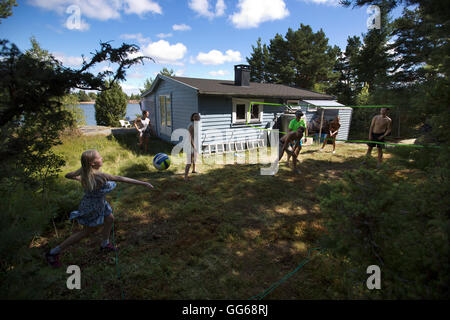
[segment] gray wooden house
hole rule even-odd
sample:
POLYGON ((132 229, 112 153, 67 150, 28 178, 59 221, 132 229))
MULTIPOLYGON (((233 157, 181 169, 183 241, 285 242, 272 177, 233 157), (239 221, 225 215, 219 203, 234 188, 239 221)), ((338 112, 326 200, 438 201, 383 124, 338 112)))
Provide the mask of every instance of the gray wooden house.
POLYGON ((161 139, 171 142, 171 133, 178 128, 187 128, 190 123, 191 114, 197 112, 201 114, 200 129, 200 142, 203 150, 217 152, 232 150, 240 150, 261 145, 268 131, 253 127, 271 128, 277 120, 285 111, 285 107, 279 105, 253 104, 249 114, 250 102, 254 101, 267 103, 299 105, 306 117, 306 121, 310 120, 316 112, 317 106, 335 106, 331 108, 325 108, 325 119, 329 120, 340 115, 341 128, 337 139, 348 139, 352 109, 337 103, 336 98, 332 96, 311 91, 279 84, 249 82, 250 72, 249 66, 237 65, 235 69, 235 81, 205 79, 181 77, 170 77, 159 74, 154 81, 151 88, 141 95, 141 109, 149 111, 151 122, 157 134, 161 139))

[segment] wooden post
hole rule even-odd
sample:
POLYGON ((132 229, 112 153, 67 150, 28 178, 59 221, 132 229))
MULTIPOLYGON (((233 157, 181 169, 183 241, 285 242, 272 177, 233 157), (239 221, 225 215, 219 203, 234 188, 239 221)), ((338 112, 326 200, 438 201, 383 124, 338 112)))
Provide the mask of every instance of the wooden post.
POLYGON ((321 143, 321 137, 322 129, 323 121, 324 113, 324 109, 322 109, 321 120, 320 124, 319 137, 319 146, 321 143))

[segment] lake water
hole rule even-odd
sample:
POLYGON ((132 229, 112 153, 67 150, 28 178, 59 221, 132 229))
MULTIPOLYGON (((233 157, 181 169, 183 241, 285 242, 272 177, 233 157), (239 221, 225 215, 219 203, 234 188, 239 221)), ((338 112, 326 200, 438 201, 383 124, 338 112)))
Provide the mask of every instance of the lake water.
MULTIPOLYGON (((98 125, 97 124, 95 118, 95 111, 94 104, 80 104, 79 106, 84 112, 84 113, 86 120, 87 125, 92 126, 98 125)), ((136 114, 142 114, 139 104, 128 104, 127 107, 126 115, 125 119, 128 120, 133 120, 136 118, 136 114)))

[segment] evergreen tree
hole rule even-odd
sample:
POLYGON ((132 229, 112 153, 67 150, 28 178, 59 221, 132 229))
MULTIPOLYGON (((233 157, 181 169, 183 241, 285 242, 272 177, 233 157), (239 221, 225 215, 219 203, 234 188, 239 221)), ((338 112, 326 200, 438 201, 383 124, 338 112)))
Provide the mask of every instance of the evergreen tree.
POLYGON ((94 92, 89 92, 88 95, 91 101, 95 101, 97 96, 98 95, 94 92))
POLYGON ((175 75, 175 71, 172 69, 170 69, 170 70, 165 67, 160 71, 160 74, 165 76, 174 77, 175 75))
POLYGON ((250 77, 250 81, 262 83, 269 82, 269 76, 267 68, 268 68, 269 56, 269 52, 266 44, 261 45, 261 38, 258 38, 257 42, 256 47, 252 45, 252 51, 250 58, 246 58, 248 64, 250 65, 251 69, 250 77))
MULTIPOLYGON (((12 7, 14 6, 18 6, 18 3, 17 5, 16 0, 0 0, 0 19, 2 19, 6 18, 12 15, 12 7)), ((0 21, 1 24, 1 20, 0 21)))
POLYGON ((322 30, 313 33, 311 27, 301 24, 299 29, 295 31, 289 28, 284 38, 279 33, 271 40, 269 46, 262 46, 259 39, 257 44, 247 61, 256 70, 253 71, 253 78, 261 81, 284 84, 308 89, 312 89, 315 84, 319 84, 325 88, 331 85, 338 75, 333 69, 339 49, 338 47, 332 47, 328 45, 328 40, 322 30))
POLYGON ((140 89, 140 93, 142 94, 146 91, 150 89, 153 83, 154 79, 150 77, 151 78, 147 78, 144 83, 144 88, 142 89, 140 89))
MULTIPOLYGON (((111 85, 111 89, 106 91, 102 91, 97 97, 94 107, 95 107, 95 115, 96 121, 98 125, 109 126, 119 126, 119 120, 124 118, 126 114, 126 110, 128 101, 127 96, 122 90, 121 86, 116 82, 111 85)), ((110 85, 110 82, 107 81, 105 85, 110 85)))
POLYGON ((81 102, 87 102, 91 100, 91 99, 87 93, 83 90, 80 90, 78 93, 78 100, 81 102))

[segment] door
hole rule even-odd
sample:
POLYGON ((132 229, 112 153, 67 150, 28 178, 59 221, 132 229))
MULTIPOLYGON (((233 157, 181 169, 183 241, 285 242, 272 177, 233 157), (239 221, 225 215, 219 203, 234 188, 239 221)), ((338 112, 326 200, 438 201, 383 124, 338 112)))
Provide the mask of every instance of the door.
POLYGON ((172 132, 172 112, 171 99, 170 95, 161 95, 160 94, 158 103, 159 105, 157 114, 158 116, 158 122, 159 128, 160 133, 170 137, 172 132))

